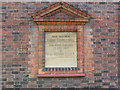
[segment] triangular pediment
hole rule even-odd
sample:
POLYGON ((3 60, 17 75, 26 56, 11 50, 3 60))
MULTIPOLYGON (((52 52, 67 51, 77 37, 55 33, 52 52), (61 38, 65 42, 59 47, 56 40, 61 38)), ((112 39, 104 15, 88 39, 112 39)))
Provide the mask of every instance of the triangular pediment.
POLYGON ((39 12, 38 12, 32 16, 34 17, 32 18, 37 19, 35 18, 40 19, 49 19, 47 18, 52 19, 63 19, 65 18, 68 19, 66 18, 71 19, 78 19, 76 18, 89 19, 90 17, 91 16, 83 12, 77 8, 73 7, 74 6, 67 4, 69 3, 62 2, 58 2, 44 9, 39 12))
POLYGON ((70 19, 74 19, 74 17, 63 12, 59 12, 54 14, 53 14, 50 16, 45 17, 45 18, 49 18, 50 20, 50 18, 59 19, 65 19, 69 18, 70 19))

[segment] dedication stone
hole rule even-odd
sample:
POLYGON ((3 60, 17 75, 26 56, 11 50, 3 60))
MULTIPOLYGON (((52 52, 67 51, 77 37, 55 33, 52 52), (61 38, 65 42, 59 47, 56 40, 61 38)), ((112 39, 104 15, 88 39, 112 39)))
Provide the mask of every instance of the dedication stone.
POLYGON ((76 32, 45 32, 45 67, 77 67, 77 45, 76 32))

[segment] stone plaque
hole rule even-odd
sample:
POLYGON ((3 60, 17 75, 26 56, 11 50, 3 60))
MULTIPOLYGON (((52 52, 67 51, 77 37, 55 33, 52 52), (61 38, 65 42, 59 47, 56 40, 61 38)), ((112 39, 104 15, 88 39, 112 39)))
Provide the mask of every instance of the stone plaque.
POLYGON ((77 39, 76 32, 45 32, 45 67, 77 67, 77 39))

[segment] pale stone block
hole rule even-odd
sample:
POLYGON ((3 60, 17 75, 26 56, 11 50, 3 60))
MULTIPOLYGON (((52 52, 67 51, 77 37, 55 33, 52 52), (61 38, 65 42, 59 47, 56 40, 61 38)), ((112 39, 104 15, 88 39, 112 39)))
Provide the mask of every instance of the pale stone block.
POLYGON ((45 32, 45 67, 77 67, 77 33, 75 32, 45 32))

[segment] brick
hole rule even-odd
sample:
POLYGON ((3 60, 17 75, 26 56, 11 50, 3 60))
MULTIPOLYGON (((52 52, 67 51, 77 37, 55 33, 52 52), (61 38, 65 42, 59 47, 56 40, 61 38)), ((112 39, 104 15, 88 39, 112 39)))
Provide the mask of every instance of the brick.
POLYGON ((28 84, 28 82, 26 81, 22 82, 19 83, 21 84, 28 84))
POLYGON ((12 72, 12 74, 19 74, 21 72, 17 71, 16 72, 12 72))
POLYGON ((23 86, 21 85, 14 85, 14 88, 21 88, 23 86))
POLYGON ((30 78, 27 80, 32 81, 36 81, 38 79, 36 78, 30 78))
POLYGON ((2 78, 2 81, 7 81, 7 78, 2 78))
POLYGON ((108 29, 109 32, 115 32, 115 29, 108 29))
POLYGON ((103 70, 102 73, 109 73, 109 70, 103 70))
POLYGON ((101 76, 103 74, 99 73, 95 73, 94 76, 101 76))
POLYGON ((110 83, 103 83, 103 85, 110 85, 110 83))
POLYGON ((6 82, 7 85, 14 85, 14 82, 6 82))
POLYGON ((17 65, 19 64, 15 65, 12 65, 12 67, 21 67, 21 65, 17 65))
POLYGON ((117 80, 118 77, 116 76, 110 76, 110 80, 114 81, 117 80))
MULTIPOLYGON (((81 11, 79 12, 85 16, 87 12, 91 17, 90 22, 88 22, 88 24, 84 26, 84 40, 82 40, 83 34, 81 25, 79 28, 77 25, 67 26, 68 25, 51 26, 41 26, 40 33, 36 24, 31 16, 36 12, 42 11, 42 8, 48 7, 48 9, 52 9, 49 6, 54 3, 41 3, 35 2, 23 3, 19 2, 15 3, 15 2, 10 3, 10 2, 7 3, 3 2, 1 7, 2 11, 1 16, 2 14, 2 19, 0 24, 2 24, 1 29, 2 27, 2 69, 3 67, 2 76, 3 76, 2 81, 3 81, 2 86, 4 88, 11 88, 9 87, 18 88, 43 88, 52 87, 57 88, 57 87, 69 89, 84 88, 116 88, 119 86, 118 83, 118 68, 117 64, 119 65, 119 63, 117 63, 118 50, 119 49, 118 44, 119 46, 118 37, 119 36, 118 29, 118 19, 119 6, 117 2, 81 2, 71 2, 69 7, 67 3, 65 8, 69 8, 74 9, 74 14, 79 8, 81 11), (78 47, 78 59, 82 64, 81 60, 84 59, 84 73, 87 75, 84 77, 78 78, 39 78, 35 76, 38 74, 37 68, 36 70, 37 64, 37 60, 41 60, 39 64, 40 68, 44 68, 44 64, 42 64, 42 59, 45 60, 44 55, 45 57, 43 50, 44 51, 44 30, 49 32, 52 31, 57 31, 61 32, 67 31, 74 32, 78 31, 78 39, 80 40, 79 44, 82 45, 78 47), (38 41, 41 46, 39 47, 40 53, 37 52, 37 49, 38 41), (72 6, 74 6, 78 8, 78 9, 75 9, 72 6), (84 49, 83 47, 82 42, 84 42, 84 49), (29 65, 28 61, 32 62, 29 65), (89 82, 91 78, 93 81, 89 82), (38 32, 39 34, 37 38, 37 36, 38 32), (38 56, 37 57, 38 54, 42 54, 38 56), (36 41, 40 38, 40 40, 36 41), (31 77, 32 79, 28 78, 31 77), (48 82, 51 81, 52 79, 52 82, 48 82), (84 11, 84 13, 81 12, 84 11)), ((64 69, 60 69, 60 73, 58 68, 56 73, 57 74, 61 74, 65 72, 64 69)), ((57 13, 59 14, 56 15, 63 15, 68 21, 71 19, 69 19, 72 15, 69 16, 57 13)), ((54 74, 54 71, 45 71, 44 75, 45 74, 54 74)), ((49 16, 50 20, 53 20, 54 16, 50 18, 51 13, 50 12, 49 16)), ((64 23, 57 23, 60 24, 67 24, 67 22, 62 22, 64 23)), ((82 67, 83 68, 81 64, 77 65, 80 66, 80 71, 82 67)), ((68 24, 77 24, 75 23, 69 22, 68 24)), ((49 19, 46 19, 46 21, 49 21, 49 19)), ((51 7, 55 7, 56 6, 54 5, 51 7)), ((59 3, 55 5, 59 6, 58 5, 59 3)), ((73 69, 72 71, 70 71, 72 74, 73 69)), ((51 22, 50 23, 47 24, 51 24, 51 22)), ((53 23, 56 24, 56 22, 53 23)), ((67 69, 66 72, 67 74, 67 69)))
POLYGON ((20 71, 25 71, 27 69, 25 68, 20 68, 20 71))
POLYGON ((102 82, 102 80, 95 80, 96 84, 98 82, 102 82))

